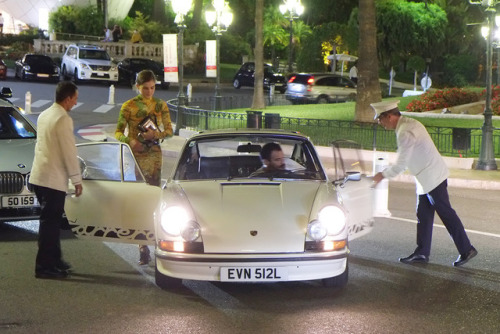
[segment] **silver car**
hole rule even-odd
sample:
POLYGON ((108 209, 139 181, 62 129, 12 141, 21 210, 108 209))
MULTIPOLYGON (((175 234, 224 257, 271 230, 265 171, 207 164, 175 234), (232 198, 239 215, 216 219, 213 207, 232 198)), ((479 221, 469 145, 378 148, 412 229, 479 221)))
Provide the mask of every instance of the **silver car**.
POLYGON ((13 96, 9 88, 2 88, 0 95, 0 198, 0 222, 9 221, 39 219, 40 207, 35 195, 28 182, 34 156, 34 149, 36 141, 36 132, 35 127, 31 121, 24 115, 22 110, 15 106, 6 99, 13 96))
POLYGON ((299 73, 291 76, 287 84, 286 99, 290 101, 294 104, 305 103, 330 103, 352 101, 356 99, 357 88, 356 84, 351 80, 336 74, 326 73, 319 73, 313 74, 299 73))

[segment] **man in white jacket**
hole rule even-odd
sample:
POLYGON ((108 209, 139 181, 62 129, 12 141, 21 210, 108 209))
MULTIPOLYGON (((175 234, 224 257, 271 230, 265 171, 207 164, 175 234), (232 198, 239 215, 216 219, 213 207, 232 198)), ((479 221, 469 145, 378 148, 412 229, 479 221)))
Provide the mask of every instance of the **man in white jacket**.
POLYGON ((375 111, 375 118, 385 129, 395 130, 398 146, 396 163, 383 171, 376 174, 373 179, 376 185, 383 179, 395 177, 408 169, 411 174, 415 176, 417 189, 417 216, 418 220, 417 231, 417 247, 412 254, 398 260, 404 263, 423 263, 428 262, 430 253, 434 218, 436 212, 449 232, 460 254, 458 258, 452 265, 457 266, 462 265, 478 254, 476 250, 471 244, 460 219, 450 204, 447 188, 448 168, 433 142, 425 127, 416 120, 402 116, 397 106, 399 101, 388 101, 370 104, 375 111))
POLYGON ((78 92, 76 85, 71 82, 60 82, 57 86, 55 96, 55 103, 40 114, 37 123, 37 142, 35 148, 35 155, 30 177, 30 183, 34 185, 34 190, 41 207, 38 246, 38 251, 36 259, 35 278, 64 278, 68 276, 69 264, 63 260, 60 243, 60 229, 63 222, 65 198, 70 179, 75 188, 75 195, 80 196, 82 192, 82 180, 73 131, 73 121, 68 113, 77 102, 78 92))

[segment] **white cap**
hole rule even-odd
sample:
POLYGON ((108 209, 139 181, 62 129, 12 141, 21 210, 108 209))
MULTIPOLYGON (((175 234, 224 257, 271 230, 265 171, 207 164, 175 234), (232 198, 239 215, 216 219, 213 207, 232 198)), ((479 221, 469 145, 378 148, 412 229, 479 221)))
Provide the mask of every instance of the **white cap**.
POLYGON ((394 100, 390 101, 384 101, 370 104, 370 105, 374 110, 375 114, 374 119, 376 119, 383 113, 394 109, 398 109, 398 105, 400 101, 401 100, 394 100))

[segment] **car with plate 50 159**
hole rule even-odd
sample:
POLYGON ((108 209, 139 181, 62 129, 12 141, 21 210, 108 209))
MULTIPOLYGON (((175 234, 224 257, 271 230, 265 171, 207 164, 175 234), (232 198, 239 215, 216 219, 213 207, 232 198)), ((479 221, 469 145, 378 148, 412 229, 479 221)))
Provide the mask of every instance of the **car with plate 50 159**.
POLYGON ((35 126, 25 115, 23 110, 17 107, 7 100, 13 95, 9 88, 2 88, 0 94, 0 201, 0 222, 7 221, 39 219, 40 207, 29 181, 29 177, 34 156, 34 150, 36 142, 36 130, 35 126))

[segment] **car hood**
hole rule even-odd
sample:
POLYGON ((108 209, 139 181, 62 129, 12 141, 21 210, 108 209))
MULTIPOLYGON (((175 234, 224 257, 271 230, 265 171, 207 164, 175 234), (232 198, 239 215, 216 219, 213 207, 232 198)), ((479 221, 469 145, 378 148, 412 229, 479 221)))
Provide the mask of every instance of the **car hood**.
POLYGON ((0 158, 0 171, 16 171, 25 174, 31 171, 34 155, 34 151, 36 140, 34 139, 13 139, 11 140, 0 140, 0 158))
POLYGON ((250 182, 246 180, 242 182, 235 181, 225 182, 210 181, 196 182, 183 182, 179 184, 180 192, 185 195, 202 230, 204 249, 206 253, 262 253, 303 252, 307 227, 318 189, 326 183, 314 181, 275 182, 271 181, 250 182))

